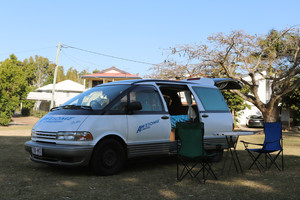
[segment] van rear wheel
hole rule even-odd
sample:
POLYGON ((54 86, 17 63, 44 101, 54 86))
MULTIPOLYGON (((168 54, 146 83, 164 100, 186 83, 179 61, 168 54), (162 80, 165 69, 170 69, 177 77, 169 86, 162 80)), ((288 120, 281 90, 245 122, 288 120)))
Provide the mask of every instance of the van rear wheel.
POLYGON ((92 168, 95 173, 99 175, 110 175, 117 174, 123 168, 125 161, 125 151, 122 145, 117 141, 113 139, 106 139, 97 145, 92 158, 92 168))

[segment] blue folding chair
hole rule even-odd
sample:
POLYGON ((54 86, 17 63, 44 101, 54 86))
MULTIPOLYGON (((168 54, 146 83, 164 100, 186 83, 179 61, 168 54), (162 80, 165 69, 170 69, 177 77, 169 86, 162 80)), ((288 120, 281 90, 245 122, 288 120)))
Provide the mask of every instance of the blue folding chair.
POLYGON ((263 144, 256 144, 243 141, 242 141, 245 147, 245 148, 252 159, 253 161, 249 168, 250 170, 254 164, 259 170, 261 173, 261 169, 266 170, 270 169, 272 165, 276 166, 278 170, 282 171, 284 169, 283 152, 283 145, 282 130, 282 126, 281 122, 277 122, 273 123, 264 123, 265 140, 263 144), (248 145, 259 145, 263 147, 261 148, 256 148, 252 149, 248 148, 248 145), (264 153, 265 155, 265 165, 263 165, 259 159, 264 153), (280 155, 280 153, 282 158, 281 161, 281 168, 276 161, 276 160, 280 155), (270 153, 274 153, 276 152, 278 154, 273 155, 270 153), (268 165, 268 161, 269 159, 270 163, 268 165), (257 156, 255 156, 255 153, 257 153, 257 156))

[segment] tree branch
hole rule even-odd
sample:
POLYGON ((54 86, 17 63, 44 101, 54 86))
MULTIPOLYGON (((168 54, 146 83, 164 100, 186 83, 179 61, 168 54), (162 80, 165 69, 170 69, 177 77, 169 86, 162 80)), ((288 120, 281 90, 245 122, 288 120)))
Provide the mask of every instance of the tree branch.
POLYGON ((296 89, 300 87, 300 78, 299 78, 295 81, 294 81, 292 85, 288 87, 289 86, 282 88, 281 92, 276 95, 279 97, 281 97, 296 89))

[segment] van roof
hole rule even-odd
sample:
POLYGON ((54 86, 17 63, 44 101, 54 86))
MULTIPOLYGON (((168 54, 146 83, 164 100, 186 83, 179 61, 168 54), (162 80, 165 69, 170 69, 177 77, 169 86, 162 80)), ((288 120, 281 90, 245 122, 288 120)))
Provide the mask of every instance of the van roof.
POLYGON ((242 84, 237 80, 226 78, 216 78, 212 79, 208 78, 194 78, 190 79, 187 79, 179 81, 177 80, 171 80, 151 79, 141 79, 127 80, 112 82, 104 84, 102 85, 106 85, 125 84, 129 84, 134 85, 134 84, 150 82, 154 83, 163 84, 175 84, 173 85, 182 84, 195 84, 207 87, 216 87, 220 89, 240 89, 242 88, 242 84))
POLYGON ((206 78, 202 78, 202 80, 192 81, 185 79, 187 80, 180 80, 182 81, 176 80, 170 80, 152 79, 141 79, 127 80, 112 82, 105 84, 102 85, 122 84, 130 84, 135 85, 133 84, 152 82, 150 83, 168 84, 199 84, 204 86, 214 87, 214 81, 211 79, 206 78))

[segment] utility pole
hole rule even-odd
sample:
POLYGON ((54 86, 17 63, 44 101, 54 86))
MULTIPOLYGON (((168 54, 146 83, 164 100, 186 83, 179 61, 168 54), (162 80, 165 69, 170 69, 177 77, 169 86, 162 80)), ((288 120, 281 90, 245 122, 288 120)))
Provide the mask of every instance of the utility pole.
POLYGON ((54 107, 54 101, 55 91, 55 87, 57 76, 58 67, 59 55, 61 47, 61 43, 59 41, 57 52, 56 61, 56 65, 55 69, 53 82, 52 93, 50 108, 50 109, 54 107))

